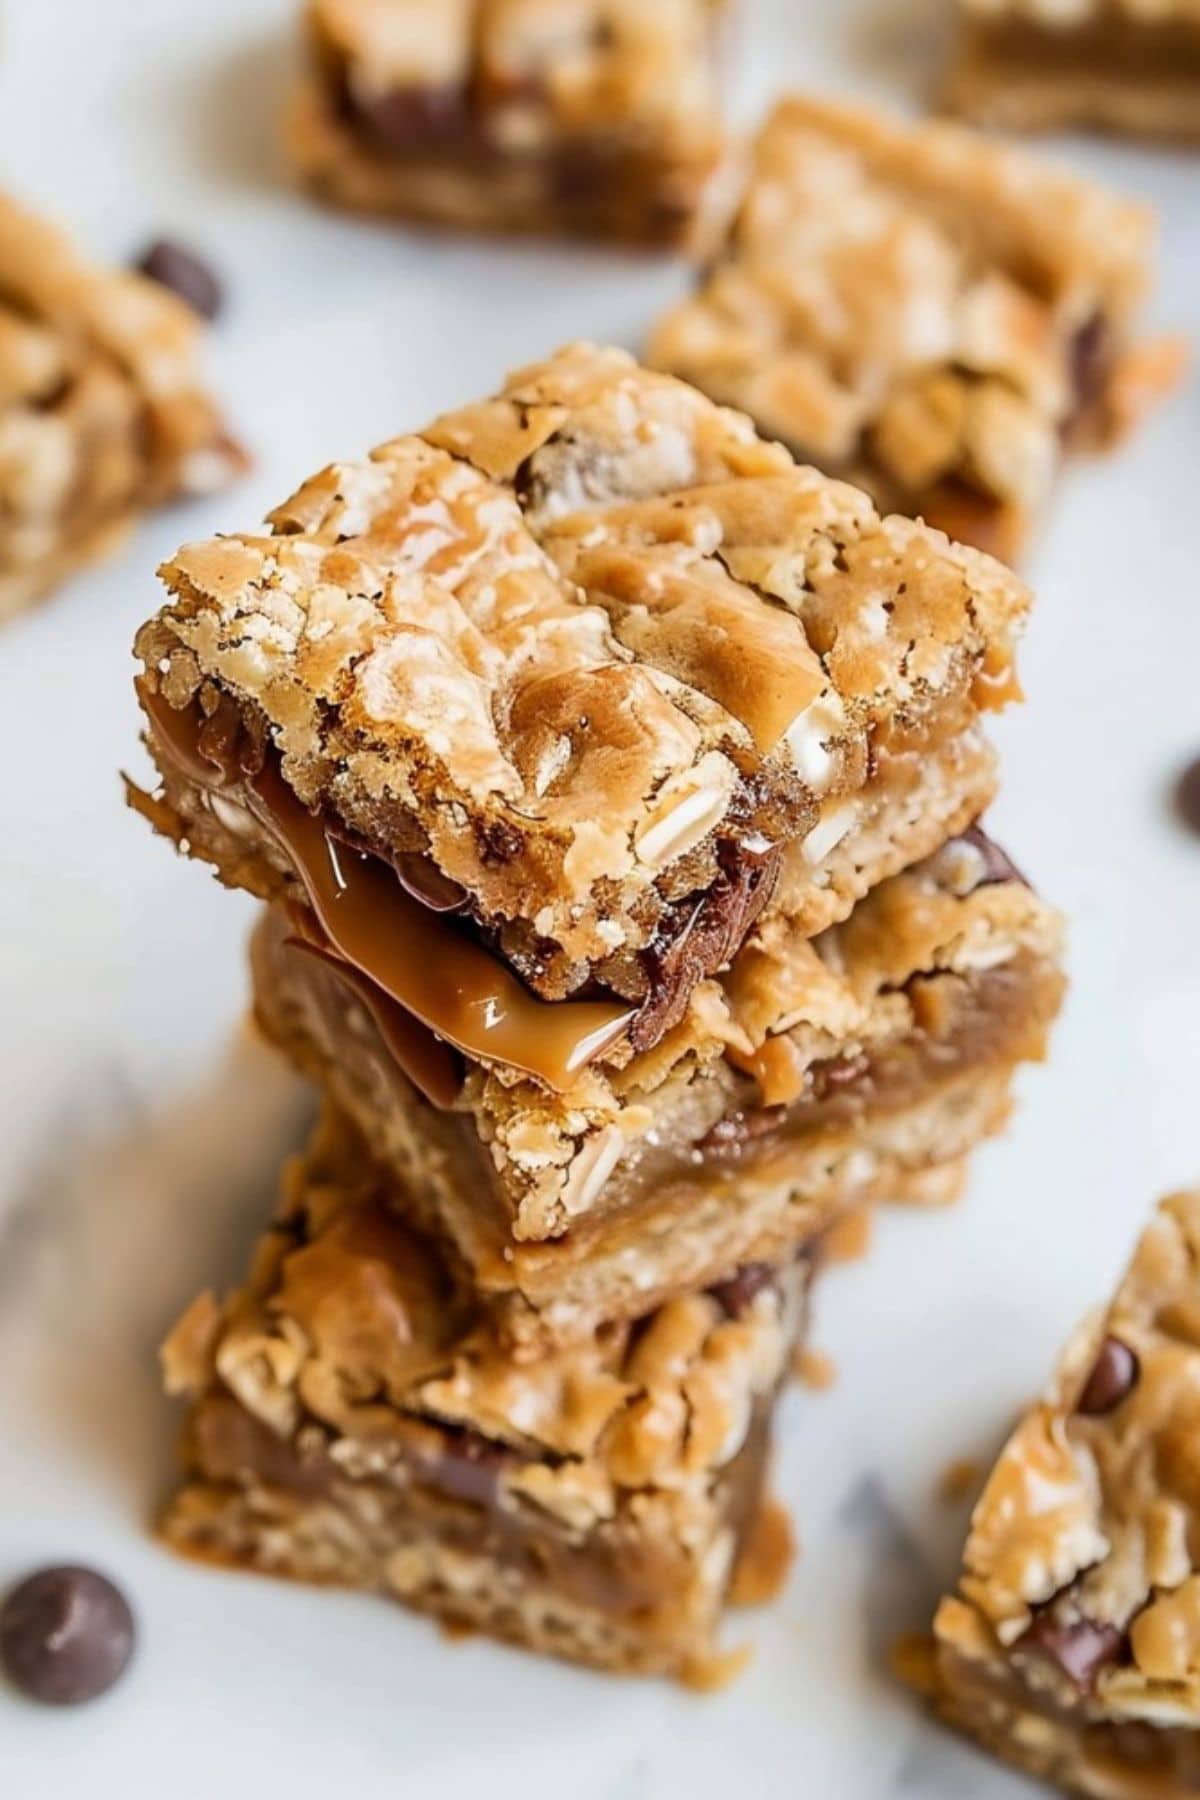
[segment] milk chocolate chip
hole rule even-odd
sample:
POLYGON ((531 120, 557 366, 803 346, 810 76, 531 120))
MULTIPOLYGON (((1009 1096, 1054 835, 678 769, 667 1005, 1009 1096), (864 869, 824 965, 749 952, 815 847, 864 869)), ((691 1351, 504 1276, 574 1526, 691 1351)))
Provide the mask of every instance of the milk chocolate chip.
POLYGON ((1077 1412, 1090 1416, 1104 1415, 1114 1410, 1127 1396, 1137 1382, 1140 1370, 1138 1360, 1134 1352, 1118 1338, 1110 1335, 1104 1338, 1096 1359, 1078 1400, 1077 1412))
POLYGON ((1091 1692, 1099 1669, 1116 1659, 1123 1643, 1123 1633, 1117 1627, 1082 1617, 1069 1621, 1060 1621, 1049 1611, 1036 1617, 1017 1643, 1017 1647, 1034 1651, 1055 1663, 1081 1693, 1091 1692))
POLYGON ((123 1673, 131 1657, 135 1639, 134 1617, 124 1596, 107 1578, 88 1568, 70 1565, 45 1568, 24 1579, 8 1596, 0 1610, 0 1662, 12 1683, 30 1698, 49 1705, 75 1705, 95 1699, 110 1689, 123 1673))

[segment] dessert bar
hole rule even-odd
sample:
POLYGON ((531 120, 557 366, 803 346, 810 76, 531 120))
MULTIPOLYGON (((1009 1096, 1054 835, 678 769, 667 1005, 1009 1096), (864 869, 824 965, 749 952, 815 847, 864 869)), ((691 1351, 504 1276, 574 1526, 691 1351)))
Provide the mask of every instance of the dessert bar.
POLYGON ((1094 1800, 1168 1800, 1200 1789, 1200 1192, 1173 1196, 1160 1205, 1110 1306, 1076 1335, 1046 1396, 1025 1415, 1002 1453, 974 1513, 957 1592, 938 1608, 930 1685, 943 1716, 1027 1772, 1094 1800))
POLYGON ((726 145, 719 114, 719 48, 726 0, 474 0, 313 0, 306 13, 307 70, 288 123, 291 155, 304 180, 323 197, 350 208, 473 229, 571 234, 662 246, 688 242, 719 200, 726 145))
POLYGON ((523 1349, 589 1334, 601 1320, 634 1316, 681 1288, 711 1283, 749 1260, 777 1260, 854 1200, 888 1196, 925 1171, 961 1157, 1004 1118, 1014 1065, 1040 1053, 1061 994, 1058 917, 1031 892, 997 846, 974 829, 911 870, 876 887, 843 924, 807 941, 776 917, 756 927, 727 976, 698 988, 688 1020, 618 1073, 592 1069, 563 1095, 505 1069, 461 1062, 336 953, 310 913, 276 904, 258 926, 253 953, 256 1013, 265 1032, 352 1117, 397 1179, 399 1203, 463 1265, 503 1335, 523 1349))
POLYGON ((1044 509, 1065 449, 1108 444, 1177 369, 1177 345, 1132 346, 1132 328, 1148 286, 1153 220, 1149 210, 954 124, 903 124, 855 107, 796 97, 780 102, 757 138, 748 188, 723 244, 692 297, 669 310, 652 334, 647 359, 752 415, 761 431, 827 471, 863 483, 881 506, 920 516, 1011 561, 1044 509))
POLYGON ((959 38, 947 95, 951 107, 984 124, 1031 130, 1086 124, 1151 137, 1200 140, 1200 7, 1195 0, 1074 0, 1066 7, 1058 0, 959 0, 959 38))
POLYGON ((865 891, 969 824, 990 798, 996 778, 980 715, 1018 694, 1011 661, 1029 595, 1000 564, 910 520, 880 517, 862 493, 816 474, 681 382, 640 369, 625 353, 578 345, 513 376, 499 395, 316 476, 271 516, 271 533, 188 545, 162 569, 171 598, 139 635, 140 693, 163 790, 138 802, 156 824, 236 886, 309 905, 339 952, 468 1057, 510 1066, 563 1090, 589 1065, 619 1066, 678 1026, 703 978, 729 963, 757 916, 778 913, 805 936, 844 916, 865 891))
POLYGON ((135 273, 100 268, 85 262, 58 230, 0 193, 0 620, 41 599, 77 567, 106 554, 140 512, 178 495, 208 491, 239 472, 244 462, 200 380, 196 359, 201 320, 164 287, 135 273))
POLYGON ((803 1323, 809 1264, 802 1256, 778 1271, 751 1267, 719 1289, 676 1297, 637 1325, 602 1326, 586 1343, 530 1366, 516 1367, 430 1245, 397 1221, 382 1178, 347 1128, 329 1113, 306 1154, 287 1169, 278 1217, 260 1245, 247 1286, 222 1307, 208 1294, 190 1307, 163 1349, 169 1389, 193 1397, 184 1443, 185 1480, 161 1524, 166 1542, 184 1552, 261 1571, 379 1591, 455 1625, 478 1628, 530 1648, 619 1671, 686 1675, 702 1672, 740 1545, 761 1502, 771 1408, 803 1323))

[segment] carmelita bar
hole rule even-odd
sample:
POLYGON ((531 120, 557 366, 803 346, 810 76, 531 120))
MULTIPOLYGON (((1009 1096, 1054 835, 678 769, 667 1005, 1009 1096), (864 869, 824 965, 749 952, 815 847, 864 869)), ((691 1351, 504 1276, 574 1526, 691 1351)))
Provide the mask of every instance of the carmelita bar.
POLYGON ((562 233, 665 245, 688 242, 719 201, 726 146, 720 115, 718 51, 724 0, 483 0, 312 0, 306 9, 307 68, 289 118, 289 150, 302 177, 319 195, 341 205, 391 216, 481 230, 562 233))
POLYGON ((679 1024, 698 983, 731 960, 757 916, 776 910, 806 936, 841 918, 870 886, 927 853, 978 815, 996 780, 980 714, 1017 694, 1011 659, 1029 602, 1025 588, 996 562, 908 519, 881 519, 862 493, 816 474, 678 380, 646 372, 620 352, 578 345, 513 376, 499 395, 316 476, 271 516, 272 533, 187 546, 163 568, 171 599, 138 636, 142 698, 164 786, 149 815, 235 886, 307 903, 340 953, 469 1058, 510 1065, 561 1090, 592 1062, 618 1067, 679 1024), (463 971, 456 994, 430 992, 445 968, 463 971))
POLYGON ((702 1674, 737 1554, 761 1501, 772 1404, 803 1325, 809 1262, 745 1270, 726 1286, 673 1299, 639 1324, 602 1327, 586 1343, 532 1365, 515 1367, 432 1247, 398 1222, 381 1176, 343 1125, 329 1114, 308 1151, 286 1170, 279 1216, 261 1244, 247 1285, 223 1306, 205 1294, 185 1314, 163 1350, 169 1388, 194 1397, 184 1442, 185 1482, 162 1521, 166 1542, 191 1554, 303 1579, 379 1590, 455 1625, 470 1625, 534 1649, 629 1673, 702 1674))
POLYGON ((462 1062, 336 952, 309 911, 276 904, 258 927, 253 952, 256 1014, 268 1036, 351 1115, 397 1178, 396 1203, 452 1249, 507 1339, 533 1348, 590 1334, 601 1320, 634 1316, 678 1289, 717 1281, 746 1260, 778 1260, 853 1201, 894 1195, 935 1166, 958 1160, 1005 1118, 1012 1073, 1019 1059, 1039 1056, 1062 991, 1059 917, 1033 894, 1001 851, 976 828, 872 891, 845 922, 808 941, 777 918, 759 921, 729 973, 698 988, 687 1019, 657 1046, 614 1073, 593 1067, 563 1094, 506 1069, 462 1062))
POLYGON ((54 226, 0 193, 0 606, 0 620, 42 598, 77 568, 109 552, 141 512, 184 494, 207 492, 232 478, 245 464, 200 376, 198 352, 202 321, 180 298, 141 274, 92 265, 54 226))
POLYGON ((941 121, 912 124, 858 108, 795 95, 779 102, 754 143, 752 176, 726 239, 693 296, 669 310, 651 336, 648 360, 693 382, 718 401, 745 408, 762 430, 830 473, 863 483, 881 506, 912 513, 1005 557, 1015 557, 1045 511, 1065 450, 1110 444, 1179 368, 1178 345, 1134 343, 1135 326, 1150 282, 1154 220, 1149 209, 970 130, 941 121))
POLYGON ((959 0, 959 41, 947 88, 947 103, 965 115, 987 125, 1034 130, 1083 124, 1158 138, 1200 139, 1200 4, 1195 0, 1071 0, 1065 7, 1060 0, 959 0))
POLYGON ((940 1712, 989 1748, 1035 1775, 1094 1800, 1168 1800, 1200 1790, 1200 1195, 1188 1192, 1163 1200, 1138 1245, 1133 1261, 1109 1308, 1080 1330, 1044 1398, 1026 1414, 999 1458, 973 1516, 957 1593, 938 1610, 933 1665, 925 1673, 940 1712))

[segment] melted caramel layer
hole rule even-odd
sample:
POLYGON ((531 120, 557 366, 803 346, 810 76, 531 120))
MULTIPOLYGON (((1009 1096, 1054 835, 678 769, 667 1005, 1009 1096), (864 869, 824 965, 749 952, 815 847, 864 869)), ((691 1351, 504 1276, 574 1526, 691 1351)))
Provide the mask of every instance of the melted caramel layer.
POLYGON ((158 745, 192 781, 208 789, 226 789, 243 804, 284 851, 333 950, 439 1037, 473 1059, 507 1064, 563 1092, 581 1070, 626 1033, 637 1008, 604 1001, 543 1001, 532 995, 496 957, 407 892, 391 867, 375 856, 348 848, 298 802, 270 760, 257 772, 231 782, 228 756, 219 762, 205 754, 204 725, 193 709, 176 710, 141 682, 138 689, 158 745))

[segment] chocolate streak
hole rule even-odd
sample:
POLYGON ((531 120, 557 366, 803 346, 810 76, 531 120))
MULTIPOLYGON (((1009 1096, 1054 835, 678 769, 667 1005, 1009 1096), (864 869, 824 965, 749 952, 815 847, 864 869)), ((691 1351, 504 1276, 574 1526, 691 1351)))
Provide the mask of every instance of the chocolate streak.
MULTIPOLYGON (((333 950, 438 1036, 476 1060, 505 1063, 563 1092, 583 1068, 627 1032, 637 1008, 604 1000, 547 1002, 537 999, 486 949, 407 893, 389 865, 373 855, 348 848, 291 794, 273 761, 250 774, 242 770, 234 793, 285 853, 333 950)), ((190 779, 212 791, 230 783, 230 759, 206 755, 205 730, 193 711, 175 710, 143 682, 138 689, 160 747, 190 779)))

